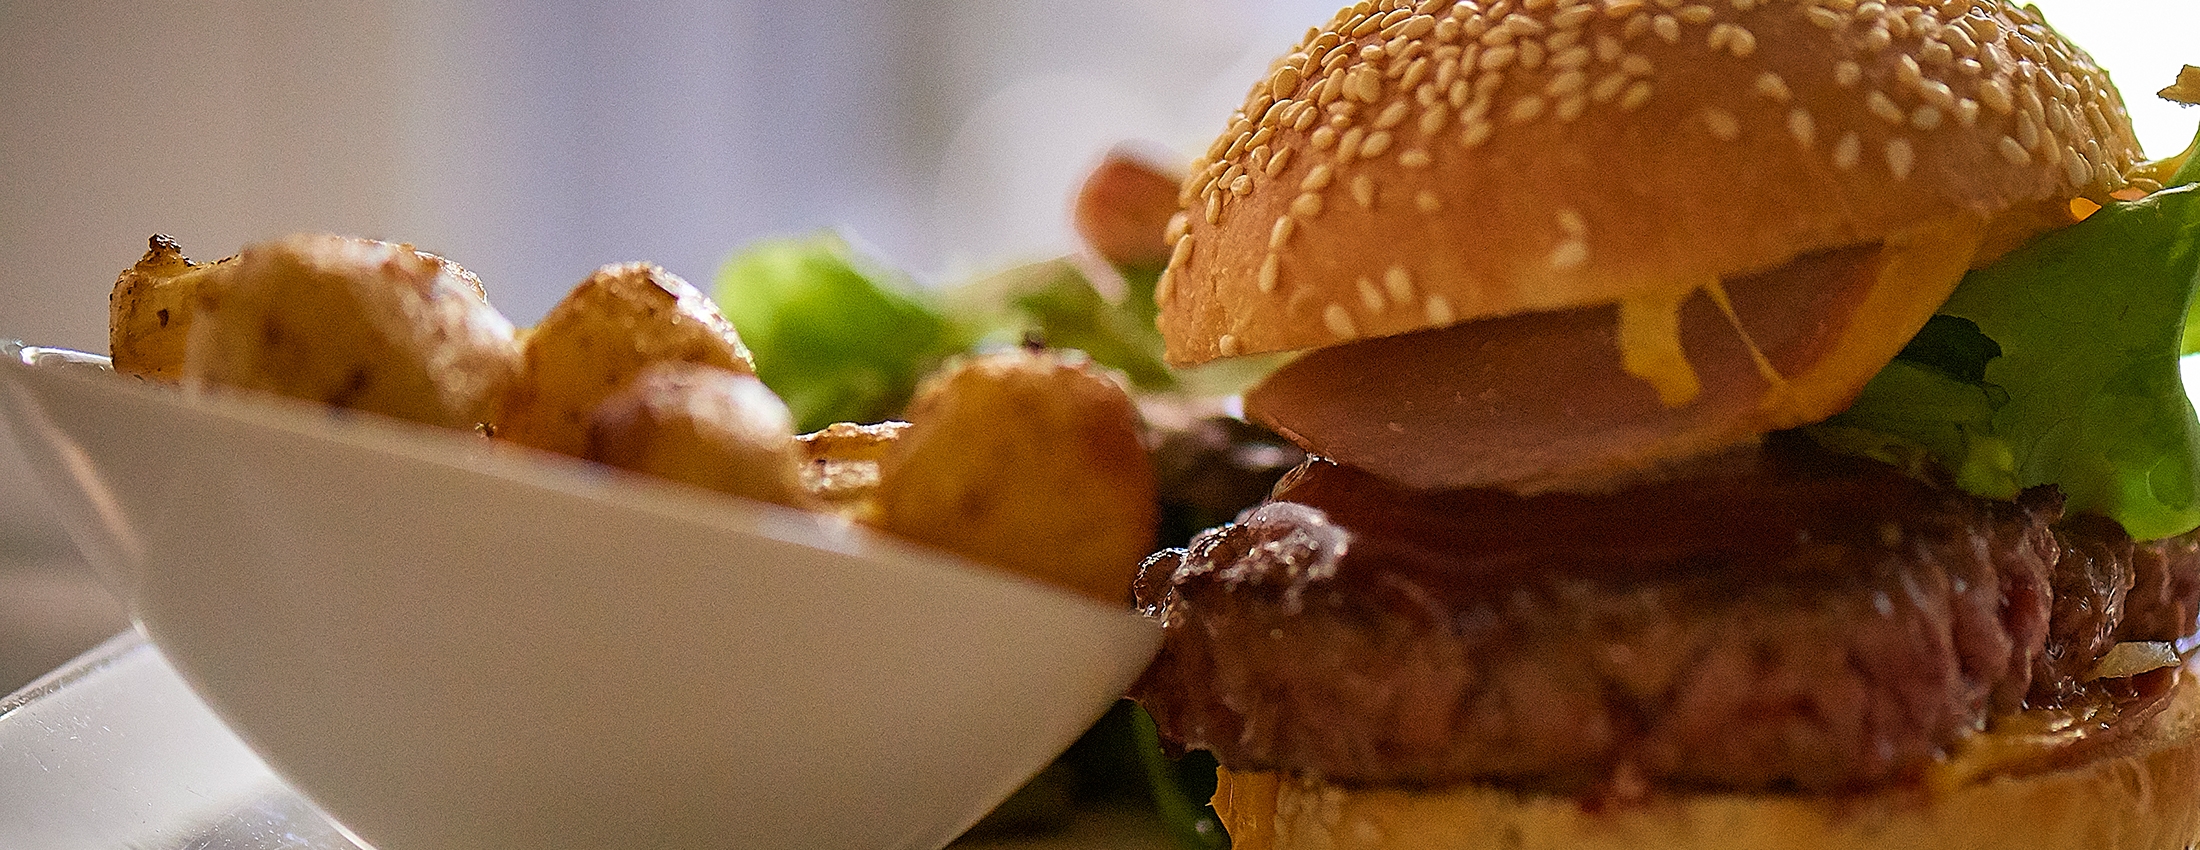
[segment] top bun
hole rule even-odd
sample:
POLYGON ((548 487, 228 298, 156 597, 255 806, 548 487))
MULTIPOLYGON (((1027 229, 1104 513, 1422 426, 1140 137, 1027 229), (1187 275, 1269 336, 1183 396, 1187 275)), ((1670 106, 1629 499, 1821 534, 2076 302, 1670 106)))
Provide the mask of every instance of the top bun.
POLYGON ((1172 362, 1320 347, 1521 312, 1578 307, 1775 267, 1802 253, 1881 240, 1950 215, 1991 216, 2029 202, 2105 195, 2141 157, 2120 97, 2105 73, 2028 8, 1985 0, 1701 0, 1380 1, 1346 7, 1273 66, 1185 182, 1171 265, 1159 289, 1160 323, 1172 362))

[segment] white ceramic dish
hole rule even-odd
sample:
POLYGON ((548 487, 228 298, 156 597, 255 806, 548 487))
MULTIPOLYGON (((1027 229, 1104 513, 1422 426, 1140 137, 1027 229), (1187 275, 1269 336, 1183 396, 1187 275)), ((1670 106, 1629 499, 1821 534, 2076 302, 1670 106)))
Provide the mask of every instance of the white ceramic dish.
POLYGON ((15 346, 0 363, 0 408, 83 551, 193 688, 286 779, 380 850, 729 847, 930 848, 944 845, 1058 753, 1110 704, 1152 656, 1159 631, 1138 616, 816 516, 694 492, 395 422, 275 401, 199 398, 99 371, 97 357, 15 346))

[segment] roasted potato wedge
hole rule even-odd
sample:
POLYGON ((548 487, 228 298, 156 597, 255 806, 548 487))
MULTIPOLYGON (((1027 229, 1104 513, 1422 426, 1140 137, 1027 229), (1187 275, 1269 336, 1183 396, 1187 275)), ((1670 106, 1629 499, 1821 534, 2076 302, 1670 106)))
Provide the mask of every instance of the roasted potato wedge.
POLYGON ((178 243, 168 235, 156 234, 150 237, 148 251, 136 264, 120 273, 110 295, 110 354, 116 371, 167 382, 180 381, 194 306, 198 300, 215 298, 206 285, 232 257, 209 264, 196 264, 184 255, 178 243))
POLYGON ((603 266, 575 287, 526 338, 522 375, 507 391, 495 431, 498 437, 537 448, 577 456, 586 455, 591 410, 649 365, 665 361, 692 362, 753 376, 753 363, 730 322, 699 289, 661 267, 646 262, 603 266))
POLYGON ((909 430, 891 445, 881 463, 874 524, 891 533, 1063 586, 1112 604, 1124 601, 1138 566, 1153 544, 1156 520, 1154 474, 1141 441, 1137 410, 1119 382, 1078 355, 1017 349, 967 359, 926 380, 908 411, 909 430))
POLYGON ((486 302, 479 280, 454 264, 406 245, 328 235, 298 235, 248 246, 235 260, 219 265, 193 298, 182 382, 191 389, 263 391, 445 427, 472 429, 486 421, 519 370, 519 350, 511 323, 486 302))
POLYGON ((741 497, 806 508, 815 506, 800 477, 804 457, 795 440, 792 416, 783 401, 753 376, 714 366, 678 361, 666 361, 650 365, 595 407, 590 416, 586 457, 603 463, 741 497))

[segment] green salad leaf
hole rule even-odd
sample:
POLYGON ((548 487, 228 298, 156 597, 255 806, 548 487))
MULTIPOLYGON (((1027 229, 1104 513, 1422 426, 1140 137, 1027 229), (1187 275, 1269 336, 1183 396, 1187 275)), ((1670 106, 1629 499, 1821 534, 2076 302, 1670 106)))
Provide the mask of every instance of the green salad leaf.
POLYGON ((785 400, 802 431, 814 430, 839 421, 876 422, 899 413, 920 378, 969 345, 967 332, 953 321, 931 293, 859 257, 843 239, 828 235, 768 240, 751 245, 720 267, 713 296, 753 354, 759 378, 785 400))
POLYGON ((2116 520, 2138 540, 2171 536, 2200 526, 2200 426, 2180 377, 2180 358, 2194 351, 2187 332, 2200 280, 2200 186, 2187 185, 2110 206, 1966 276, 1940 314, 1898 358, 1871 381, 1855 405, 1816 429, 1828 444, 1902 463, 1922 452, 1954 475, 1958 484, 1979 495, 2006 499, 2025 487, 2054 484, 2062 491, 2068 512, 2100 514, 2116 520))

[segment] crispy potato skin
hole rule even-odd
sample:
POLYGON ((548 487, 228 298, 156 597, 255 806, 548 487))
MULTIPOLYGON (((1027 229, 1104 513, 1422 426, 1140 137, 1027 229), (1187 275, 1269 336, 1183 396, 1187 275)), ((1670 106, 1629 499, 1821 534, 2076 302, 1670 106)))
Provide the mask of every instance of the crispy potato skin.
POLYGON ((649 366, 591 410, 586 457, 607 464, 741 497, 805 508, 816 507, 801 479, 802 453, 794 438, 792 415, 781 400, 753 376, 714 366, 667 360, 649 366))
POLYGON ((267 392, 434 425, 469 430, 486 421, 518 370, 518 349, 512 325, 484 300, 478 279, 453 264, 405 245, 311 233, 248 246, 235 260, 218 265, 193 297, 182 383, 191 390, 245 390, 267 392))
POLYGON ((970 358, 927 380, 909 410, 909 428, 883 458, 874 524, 889 532, 1078 591, 1112 605, 1126 601, 1133 576, 1152 543, 1157 519, 1153 471, 1140 439, 1138 412, 1120 384, 1078 356, 1021 349, 970 358))
POLYGON ((110 352, 115 370, 168 383, 181 380, 195 302, 216 297, 206 282, 218 278, 217 269, 236 258, 232 257, 210 264, 192 263, 172 237, 156 233, 150 238, 147 253, 130 268, 121 272, 110 294, 110 352))
POLYGON ((601 267, 575 287, 526 338, 521 376, 506 392, 497 421, 497 437, 527 446, 577 456, 586 456, 590 411, 649 365, 667 361, 691 362, 753 376, 754 366, 733 327, 701 290, 655 264, 629 263, 601 267))
POLYGON ((870 516, 880 479, 879 464, 909 426, 907 422, 894 420, 869 424, 842 422, 795 438, 805 460, 801 474, 804 487, 830 509, 850 518, 865 519, 870 516))

